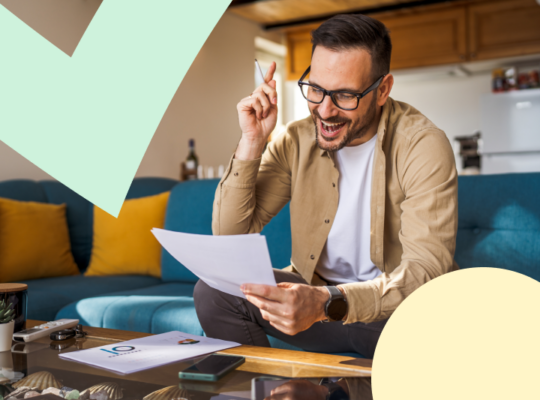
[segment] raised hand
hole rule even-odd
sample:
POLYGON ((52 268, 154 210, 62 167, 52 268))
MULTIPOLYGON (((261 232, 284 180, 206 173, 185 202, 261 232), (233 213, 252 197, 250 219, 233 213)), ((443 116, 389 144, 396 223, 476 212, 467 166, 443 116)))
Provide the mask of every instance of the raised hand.
POLYGON ((277 121, 277 100, 276 81, 272 79, 276 69, 276 63, 273 62, 267 72, 265 78, 265 83, 261 84, 253 93, 239 102, 237 106, 240 127, 242 132, 242 137, 234 157, 241 160, 252 160, 260 157, 269 136, 275 128, 277 121))

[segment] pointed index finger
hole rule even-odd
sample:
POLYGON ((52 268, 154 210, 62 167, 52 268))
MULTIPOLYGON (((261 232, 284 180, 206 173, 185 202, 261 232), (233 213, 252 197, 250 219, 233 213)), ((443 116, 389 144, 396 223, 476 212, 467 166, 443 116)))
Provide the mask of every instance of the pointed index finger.
POLYGON ((271 81, 275 72, 277 67, 275 62, 272 62, 272 63, 268 69, 264 78, 265 83, 267 83, 271 81))

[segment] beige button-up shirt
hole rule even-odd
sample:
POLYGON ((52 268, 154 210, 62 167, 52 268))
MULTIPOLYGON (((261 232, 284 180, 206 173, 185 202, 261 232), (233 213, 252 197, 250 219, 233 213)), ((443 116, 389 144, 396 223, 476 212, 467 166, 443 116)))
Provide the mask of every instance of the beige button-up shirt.
MULTIPOLYGON (((383 273, 373 280, 339 285, 345 290, 349 306, 349 312, 345 323, 363 322, 367 323, 388 318, 404 299, 421 285, 443 274, 459 268, 453 259, 457 229, 457 175, 452 148, 445 134, 416 109, 409 105, 389 98, 384 106, 378 128, 373 170, 371 202, 371 232, 370 255, 373 262, 383 273)), ((289 123, 285 132, 270 143, 260 160, 245 161, 232 159, 217 189, 214 203, 212 228, 215 235, 245 234, 258 232, 290 201, 292 244, 291 269, 301 274, 304 279, 314 285, 323 284, 315 270, 337 211, 339 192, 339 172, 336 166, 333 153, 319 149, 315 139, 315 128, 312 117, 289 123)))

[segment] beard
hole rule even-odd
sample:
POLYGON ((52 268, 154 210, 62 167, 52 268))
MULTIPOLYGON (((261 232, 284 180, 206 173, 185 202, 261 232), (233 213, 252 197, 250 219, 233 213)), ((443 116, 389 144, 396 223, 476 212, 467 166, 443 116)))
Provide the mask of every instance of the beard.
POLYGON ((333 145, 327 142, 332 142, 337 138, 326 138, 319 130, 317 119, 322 119, 317 110, 315 108, 312 113, 312 117, 315 127, 316 143, 320 149, 334 152, 339 150, 350 144, 351 142, 364 136, 372 125, 376 117, 376 103, 377 97, 374 96, 364 116, 353 122, 352 120, 337 116, 326 119, 325 121, 329 123, 345 123, 347 127, 347 133, 339 143, 333 145))

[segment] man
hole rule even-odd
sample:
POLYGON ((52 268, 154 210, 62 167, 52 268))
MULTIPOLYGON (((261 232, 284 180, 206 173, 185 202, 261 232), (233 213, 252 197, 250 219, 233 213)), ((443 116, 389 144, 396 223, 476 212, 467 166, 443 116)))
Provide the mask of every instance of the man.
POLYGON ((292 241, 292 265, 285 271, 275 271, 277 287, 249 284, 242 287, 246 300, 219 292, 199 281, 195 289, 195 305, 202 326, 208 336, 259 346, 269 346, 267 334, 309 351, 324 352, 357 352, 372 359, 377 341, 388 318, 404 299, 422 284, 457 268, 453 258, 457 228, 457 177, 453 153, 445 134, 413 107, 389 98, 394 79, 389 72, 391 44, 387 30, 382 23, 362 15, 342 15, 331 18, 312 32, 312 64, 299 83, 312 116, 289 124, 285 133, 271 142, 263 153, 266 142, 276 123, 277 97, 273 76, 275 64, 268 71, 265 83, 249 96, 241 100, 237 107, 242 136, 237 149, 216 191, 212 231, 217 235, 257 233, 290 201, 292 241))

